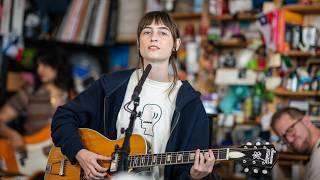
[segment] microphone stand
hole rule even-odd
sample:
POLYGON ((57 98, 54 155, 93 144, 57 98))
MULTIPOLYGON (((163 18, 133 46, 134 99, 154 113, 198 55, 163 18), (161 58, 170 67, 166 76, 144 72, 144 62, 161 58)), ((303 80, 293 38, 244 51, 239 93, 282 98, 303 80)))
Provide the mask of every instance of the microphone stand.
POLYGON ((136 120, 137 115, 137 111, 136 110, 139 105, 140 101, 140 97, 138 97, 133 101, 134 103, 134 107, 131 113, 130 118, 130 122, 128 127, 125 131, 125 135, 123 143, 121 148, 119 151, 119 158, 118 171, 128 171, 128 158, 130 151, 130 138, 132 134, 135 120, 136 120))
POLYGON ((127 129, 125 131, 125 135, 123 143, 121 148, 117 147, 116 147, 115 151, 119 154, 119 159, 117 171, 128 171, 128 157, 130 153, 130 138, 132 135, 133 130, 135 121, 138 115, 137 110, 138 105, 139 107, 140 99, 139 94, 140 94, 143 84, 149 73, 152 67, 149 63, 142 75, 141 79, 139 80, 138 84, 135 88, 131 98, 131 102, 132 100, 134 105, 133 109, 131 112, 129 125, 127 129))

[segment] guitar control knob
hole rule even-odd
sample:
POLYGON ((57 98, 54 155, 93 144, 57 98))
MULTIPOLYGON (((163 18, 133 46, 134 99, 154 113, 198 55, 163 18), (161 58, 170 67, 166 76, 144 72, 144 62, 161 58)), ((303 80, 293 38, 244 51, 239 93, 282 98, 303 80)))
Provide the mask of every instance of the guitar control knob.
POLYGON ((244 165, 247 161, 245 160, 243 160, 244 165))
POLYGON ((244 170, 245 173, 249 172, 249 168, 246 167, 244 170))
POLYGON ((256 161, 252 161, 252 164, 256 164, 256 161))
POLYGON ((253 172, 257 174, 258 173, 258 169, 253 169, 253 172))
POLYGON ((123 134, 125 133, 125 128, 122 127, 120 131, 122 135, 123 134))
POLYGON ((253 144, 251 142, 247 142, 246 145, 250 145, 249 146, 253 144))
POLYGON ((262 171, 263 174, 267 174, 269 172, 265 169, 263 170, 262 171))
POLYGON ((260 142, 256 142, 257 147, 258 146, 262 144, 260 142))
POLYGON ((270 142, 265 142, 265 145, 270 145, 270 142))

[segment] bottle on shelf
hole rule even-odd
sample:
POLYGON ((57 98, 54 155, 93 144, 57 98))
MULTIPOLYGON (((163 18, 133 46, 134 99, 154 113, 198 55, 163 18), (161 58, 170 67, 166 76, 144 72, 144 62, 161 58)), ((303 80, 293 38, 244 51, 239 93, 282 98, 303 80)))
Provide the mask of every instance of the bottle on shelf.
POLYGON ((263 87, 263 84, 261 82, 257 82, 255 86, 253 87, 252 102, 252 119, 254 119, 260 115, 261 114, 262 104, 263 87))

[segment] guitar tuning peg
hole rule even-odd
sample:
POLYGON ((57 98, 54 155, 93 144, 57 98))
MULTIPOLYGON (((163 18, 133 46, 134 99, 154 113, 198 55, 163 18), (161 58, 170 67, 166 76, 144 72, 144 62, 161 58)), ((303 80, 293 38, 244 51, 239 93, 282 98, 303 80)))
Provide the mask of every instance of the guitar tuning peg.
POLYGON ((265 169, 263 170, 262 171, 263 174, 267 174, 269 172, 265 169))
POLYGON ((245 173, 248 173, 249 172, 249 168, 247 166, 244 170, 245 173))
POLYGON ((253 169, 253 172, 257 174, 258 173, 258 169, 254 168, 256 169, 253 169))
POLYGON ((251 142, 247 142, 246 145, 250 145, 249 146, 253 144, 251 142))
POLYGON ((260 142, 256 142, 257 147, 258 146, 262 144, 260 142))
POLYGON ((270 145, 270 142, 265 142, 265 145, 270 145))

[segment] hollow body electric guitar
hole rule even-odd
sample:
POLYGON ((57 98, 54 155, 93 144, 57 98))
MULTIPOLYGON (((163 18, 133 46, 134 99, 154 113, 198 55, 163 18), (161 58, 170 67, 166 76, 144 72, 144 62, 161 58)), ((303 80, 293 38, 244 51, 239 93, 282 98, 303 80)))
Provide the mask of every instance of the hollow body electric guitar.
MULTIPOLYGON (((217 161, 234 160, 240 161, 245 167, 244 172, 248 171, 254 167, 255 172, 260 168, 262 173, 266 174, 275 164, 278 158, 278 154, 273 145, 246 145, 236 148, 230 148, 212 149, 212 150, 217 161)), ((168 152, 161 154, 147 154, 147 145, 145 139, 139 135, 132 135, 130 139, 131 152, 128 158, 128 166, 130 170, 132 170, 162 165, 173 165, 193 163, 195 159, 195 151, 168 152)), ((95 153, 108 157, 112 157, 112 161, 99 161, 100 165, 109 169, 110 174, 117 172, 118 158, 117 154, 113 153, 116 145, 121 146, 124 138, 117 140, 110 140, 94 130, 84 128, 79 130, 84 146, 89 150, 95 153)), ((50 151, 45 172, 45 179, 49 180, 52 179, 81 179, 84 177, 84 173, 79 164, 72 165, 70 161, 62 154, 60 148, 53 146, 50 151)), ((200 152, 205 152, 209 150, 203 150, 200 152)))
POLYGON ((50 124, 36 133, 32 135, 24 136, 23 138, 25 142, 26 146, 26 152, 14 152, 12 147, 8 140, 0 139, 0 169, 9 172, 18 174, 22 174, 25 176, 33 176, 45 170, 47 159, 47 153, 52 144, 51 135, 50 124))

